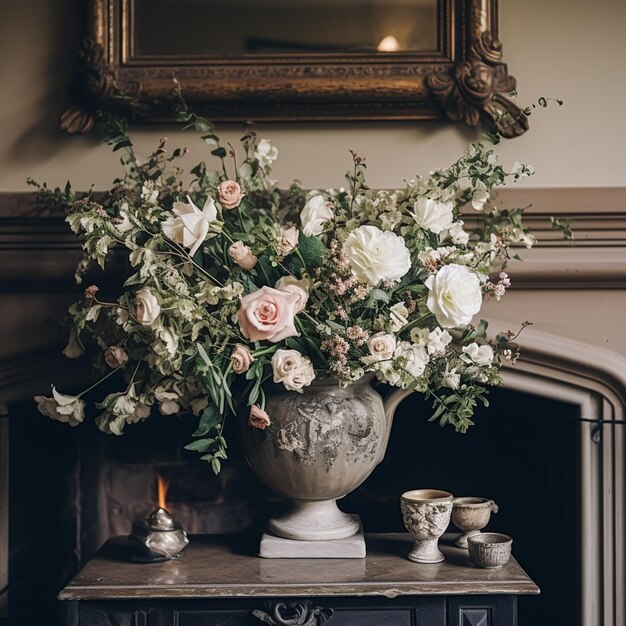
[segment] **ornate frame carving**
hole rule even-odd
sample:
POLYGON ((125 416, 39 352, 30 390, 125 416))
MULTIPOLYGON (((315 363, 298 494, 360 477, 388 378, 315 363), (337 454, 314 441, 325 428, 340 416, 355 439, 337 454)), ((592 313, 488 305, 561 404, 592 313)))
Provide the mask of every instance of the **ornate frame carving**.
POLYGON ((497 0, 439 0, 439 48, 433 52, 380 54, 284 54, 229 57, 143 57, 135 55, 133 39, 133 0, 89 0, 88 30, 81 53, 81 68, 70 85, 71 106, 62 114, 61 127, 70 134, 90 132, 98 109, 119 109, 135 119, 162 122, 171 120, 168 103, 173 91, 173 76, 180 81, 184 95, 197 111, 214 120, 228 121, 263 120, 285 121, 344 120, 427 120, 448 118, 476 126, 482 117, 491 125, 501 123, 501 134, 512 138, 528 129, 528 121, 522 110, 507 97, 517 84, 502 61, 502 47, 498 39, 497 0))

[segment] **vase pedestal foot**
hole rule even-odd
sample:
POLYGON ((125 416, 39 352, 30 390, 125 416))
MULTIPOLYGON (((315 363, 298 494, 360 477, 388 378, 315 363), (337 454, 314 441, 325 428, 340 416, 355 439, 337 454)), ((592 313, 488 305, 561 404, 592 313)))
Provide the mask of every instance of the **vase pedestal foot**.
POLYGON ((360 518, 355 515, 346 514, 339 509, 334 499, 326 500, 294 500, 290 511, 284 515, 270 519, 268 523, 268 532, 277 537, 300 541, 314 541, 341 539, 351 537, 357 533, 360 527, 360 518))
POLYGON ((356 525, 357 531, 352 536, 335 539, 307 540, 296 540, 279 537, 268 531, 262 535, 259 551, 259 556, 267 558, 365 558, 366 550, 364 536, 360 518, 356 515, 349 515, 356 525))

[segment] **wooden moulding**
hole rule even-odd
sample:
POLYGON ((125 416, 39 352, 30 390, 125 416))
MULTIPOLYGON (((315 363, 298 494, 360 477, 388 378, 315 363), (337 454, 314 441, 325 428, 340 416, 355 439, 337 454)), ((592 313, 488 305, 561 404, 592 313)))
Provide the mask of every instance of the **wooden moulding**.
POLYGON ((417 53, 351 53, 215 56, 141 56, 135 53, 133 0, 90 0, 87 34, 80 52, 81 66, 70 86, 71 106, 62 114, 61 127, 70 134, 89 132, 93 127, 97 109, 117 110, 139 121, 171 121, 172 114, 168 104, 172 96, 174 76, 179 80, 185 97, 197 111, 216 121, 274 120, 280 121, 345 120, 418 120, 449 119, 476 126, 482 118, 492 125, 498 120, 503 122, 502 135, 513 138, 528 129, 528 121, 523 112, 508 96, 517 86, 502 60, 502 46, 498 38, 497 0, 439 0, 437 50, 417 53))
MULTIPOLYGON (((525 221, 539 239, 539 245, 534 250, 518 249, 524 263, 513 261, 509 269, 516 287, 543 289, 620 289, 626 286, 626 188, 534 189, 499 190, 497 204, 500 208, 528 207, 525 221), (572 218, 575 242, 568 242, 549 225, 551 215, 561 219, 572 218)), ((60 215, 37 215, 33 208, 34 194, 26 193, 0 193, 0 291, 33 292, 42 291, 69 292, 76 291, 72 276, 81 254, 78 241, 60 215)), ((469 213, 466 218, 469 224, 471 217, 469 213)))

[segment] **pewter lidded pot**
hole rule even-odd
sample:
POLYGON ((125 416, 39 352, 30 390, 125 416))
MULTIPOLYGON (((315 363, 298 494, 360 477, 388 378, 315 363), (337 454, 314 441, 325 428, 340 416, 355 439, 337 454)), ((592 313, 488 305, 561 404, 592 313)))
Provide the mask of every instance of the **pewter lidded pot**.
POLYGON ((341 512, 335 502, 360 486, 384 457, 396 407, 411 391, 397 389, 384 398, 370 386, 374 376, 367 376, 343 389, 335 379, 319 377, 301 393, 287 391, 279 385, 267 389, 265 409, 272 421, 266 430, 251 428, 243 416, 239 419, 244 453, 252 469, 269 488, 292 501, 292 510, 283 516, 270 519, 267 529, 274 535, 288 539, 310 541, 350 537, 358 531, 360 524, 358 517, 341 512))
POLYGON ((146 519, 134 523, 130 537, 131 543, 136 550, 137 560, 148 561, 168 560, 180 558, 189 542, 187 535, 179 523, 175 522, 167 510, 159 507, 146 519))

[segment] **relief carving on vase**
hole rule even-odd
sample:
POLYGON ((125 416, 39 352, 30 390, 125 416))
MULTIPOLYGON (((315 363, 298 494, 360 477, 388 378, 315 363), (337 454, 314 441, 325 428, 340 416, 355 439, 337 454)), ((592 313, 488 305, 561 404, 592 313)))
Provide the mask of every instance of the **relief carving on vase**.
POLYGON ((346 459, 349 463, 362 464, 374 458, 376 452, 379 436, 374 427, 374 421, 366 403, 355 398, 337 397, 330 394, 320 394, 316 397, 304 399, 297 397, 291 398, 285 411, 286 416, 282 423, 268 430, 274 441, 277 454, 281 451, 292 452, 304 465, 313 465, 317 459, 322 459, 328 472, 332 468, 343 446, 347 446, 346 459))

